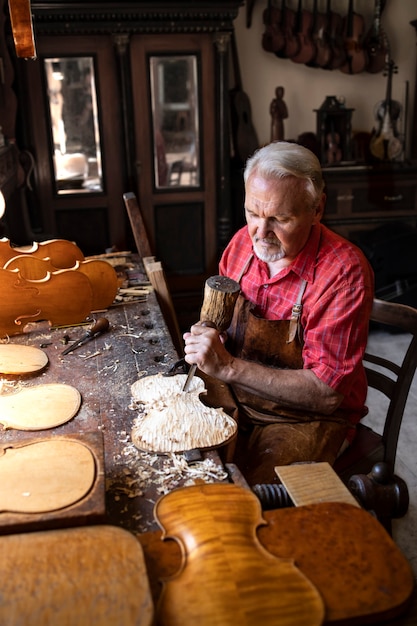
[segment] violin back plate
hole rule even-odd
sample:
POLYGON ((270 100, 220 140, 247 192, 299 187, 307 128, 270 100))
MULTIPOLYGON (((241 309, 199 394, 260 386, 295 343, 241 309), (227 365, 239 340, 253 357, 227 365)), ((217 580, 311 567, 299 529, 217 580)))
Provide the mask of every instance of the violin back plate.
POLYGON ((257 528, 264 523, 259 502, 253 493, 236 485, 222 484, 203 484, 176 490, 162 497, 155 506, 155 516, 166 537, 173 538, 180 544, 183 557, 180 571, 165 582, 158 609, 158 617, 165 626, 195 626, 197 622, 201 626, 233 626, 237 623, 243 626, 273 625, 320 625, 324 617, 324 606, 320 595, 315 587, 300 571, 291 559, 281 559, 273 556, 262 547, 256 535, 257 528))

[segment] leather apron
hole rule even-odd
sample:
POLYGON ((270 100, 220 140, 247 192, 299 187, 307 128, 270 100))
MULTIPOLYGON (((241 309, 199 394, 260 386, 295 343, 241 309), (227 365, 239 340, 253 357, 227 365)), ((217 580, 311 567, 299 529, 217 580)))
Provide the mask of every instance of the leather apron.
MULTIPOLYGON (((344 415, 337 411, 330 416, 318 413, 288 408, 249 392, 234 384, 232 392, 236 399, 239 430, 231 460, 236 463, 250 484, 278 481, 273 467, 298 462, 326 461, 333 464, 344 441, 349 425, 344 415)), ((254 313, 252 304, 240 296, 236 304, 233 319, 228 332, 228 349, 235 356, 276 368, 303 369, 302 350, 302 329, 301 324, 302 298, 307 284, 303 280, 290 320, 267 320, 259 317, 254 313)))

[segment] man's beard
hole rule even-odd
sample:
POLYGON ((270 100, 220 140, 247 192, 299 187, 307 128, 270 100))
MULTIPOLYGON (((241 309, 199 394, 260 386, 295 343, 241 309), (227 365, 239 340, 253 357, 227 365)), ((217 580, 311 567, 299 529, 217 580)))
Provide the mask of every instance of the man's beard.
POLYGON ((285 251, 282 246, 278 239, 273 240, 255 239, 253 247, 256 255, 261 261, 268 263, 272 263, 277 261, 285 257, 286 255, 285 251), (266 252, 262 246, 258 246, 258 242, 266 242, 273 245, 276 251, 270 252, 266 252))

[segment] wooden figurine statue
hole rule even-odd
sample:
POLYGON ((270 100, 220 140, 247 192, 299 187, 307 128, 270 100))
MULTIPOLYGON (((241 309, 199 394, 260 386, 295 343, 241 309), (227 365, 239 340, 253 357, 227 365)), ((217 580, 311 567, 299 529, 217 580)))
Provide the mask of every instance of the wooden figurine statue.
POLYGON ((271 124, 271 142, 280 140, 284 140, 284 125, 283 120, 288 118, 288 109, 283 99, 284 93, 284 88, 281 86, 276 88, 275 93, 275 97, 272 101, 270 106, 271 124))

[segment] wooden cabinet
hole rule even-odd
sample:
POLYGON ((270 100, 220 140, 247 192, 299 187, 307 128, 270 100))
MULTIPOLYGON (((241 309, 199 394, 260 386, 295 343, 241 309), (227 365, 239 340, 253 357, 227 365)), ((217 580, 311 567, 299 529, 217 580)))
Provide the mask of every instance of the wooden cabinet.
MULTIPOLYGON (((38 59, 34 61, 15 60, 20 107, 19 146, 32 152, 35 161, 34 184, 30 199, 46 234, 75 240, 86 254, 97 254, 112 246, 120 250, 135 248, 123 201, 123 192, 136 192, 154 253, 163 264, 178 308, 189 310, 190 294, 194 294, 198 312, 205 279, 216 270, 219 254, 230 237, 234 226, 230 199, 228 58, 230 37, 241 0, 212 0, 172 2, 161 0, 151 2, 48 2, 32 0, 31 5, 38 59), (95 145, 89 154, 85 149, 86 133, 81 126, 83 112, 78 105, 84 97, 80 85, 87 79, 95 127, 86 134, 95 136, 95 145), (68 163, 69 156, 85 157, 84 170, 68 181, 62 162, 68 163), (76 109, 75 121, 69 124, 61 110, 55 120, 56 108, 65 106, 70 101, 76 109)), ((197 312, 192 311, 190 320, 195 321, 197 312)))
POLYGON ((417 162, 404 164, 382 164, 368 167, 330 168, 324 169, 328 197, 323 222, 331 228, 356 244, 362 249, 373 267, 375 276, 375 295, 380 298, 404 303, 413 306, 417 305, 417 162))
POLYGON ((370 166, 361 166, 324 168, 324 176, 326 181, 327 201, 323 222, 331 228, 351 240, 357 239, 361 232, 371 230, 383 225, 398 222, 405 222, 417 227, 417 163, 397 164, 392 163, 370 166))

